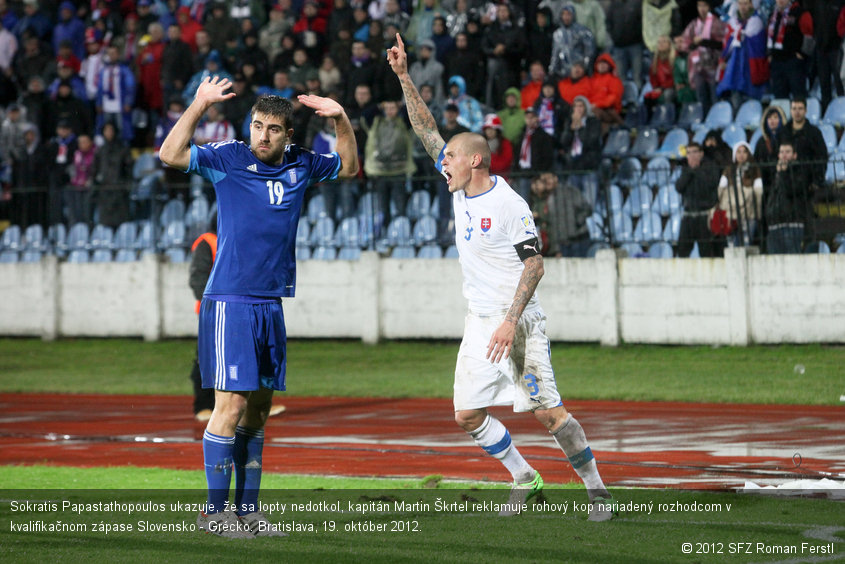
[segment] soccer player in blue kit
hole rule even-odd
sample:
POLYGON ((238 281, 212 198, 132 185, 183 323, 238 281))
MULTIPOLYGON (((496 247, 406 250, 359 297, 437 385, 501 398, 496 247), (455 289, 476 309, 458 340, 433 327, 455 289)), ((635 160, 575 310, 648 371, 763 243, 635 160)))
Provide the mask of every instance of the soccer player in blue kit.
POLYGON ((396 34, 396 45, 387 50, 388 63, 397 76, 404 93, 411 125, 438 169, 445 176, 455 211, 456 242, 464 281, 463 292, 469 303, 463 338, 458 355, 454 383, 455 420, 483 450, 500 461, 511 472, 513 483, 510 498, 498 513, 503 516, 518 515, 528 501, 539 496, 544 485, 541 476, 521 455, 512 441, 507 428, 487 411, 489 406, 512 405, 515 412, 530 412, 546 427, 586 486, 591 504, 588 520, 605 521, 614 518, 613 499, 603 484, 582 426, 564 407, 557 389, 551 362, 549 341, 545 334, 545 315, 534 292, 545 270, 535 227, 529 206, 508 184, 504 178, 490 174, 491 153, 486 140, 476 133, 461 133, 444 142, 433 117, 409 76, 403 40, 396 34))
POLYGON ((202 440, 209 502, 197 521, 199 530, 227 537, 284 536, 258 508, 265 425, 274 390, 285 390, 286 336, 281 298, 295 296, 295 237, 306 188, 312 183, 356 176, 359 166, 353 128, 341 105, 332 99, 308 95, 299 96, 297 100, 322 117, 334 119, 337 141, 335 153, 319 155, 290 143, 293 106, 290 100, 277 96, 260 97, 251 110, 250 144, 232 140, 197 146, 190 141, 200 120, 210 106, 236 96, 228 90, 232 82, 215 76, 201 82, 194 99, 161 145, 160 160, 167 165, 186 172, 195 172, 214 184, 218 205, 218 250, 200 308, 198 350, 203 386, 215 388, 215 406, 202 440), (235 477, 234 502, 228 503, 232 465, 235 477))

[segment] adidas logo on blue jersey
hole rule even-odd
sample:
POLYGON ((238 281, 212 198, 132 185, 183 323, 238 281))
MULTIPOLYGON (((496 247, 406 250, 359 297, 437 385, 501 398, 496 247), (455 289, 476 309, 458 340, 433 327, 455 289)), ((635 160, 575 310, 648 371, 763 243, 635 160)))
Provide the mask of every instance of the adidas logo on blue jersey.
POLYGON ((256 164, 252 164, 247 167, 247 170, 254 172, 257 172, 257 166, 256 164))

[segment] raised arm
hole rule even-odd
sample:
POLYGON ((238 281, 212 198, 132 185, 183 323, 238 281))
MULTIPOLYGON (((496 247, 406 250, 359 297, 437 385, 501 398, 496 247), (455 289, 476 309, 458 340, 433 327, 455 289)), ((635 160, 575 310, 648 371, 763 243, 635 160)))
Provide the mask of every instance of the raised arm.
POLYGON ((347 178, 356 176, 359 169, 357 144, 351 122, 340 104, 333 99, 311 95, 299 95, 298 99, 302 104, 313 109, 318 116, 334 119, 337 143, 336 150, 341 160, 341 170, 337 173, 339 177, 347 178))
POLYGON ((513 302, 506 315, 505 319, 492 335, 488 346, 487 357, 493 364, 508 356, 514 340, 516 326, 525 308, 534 294, 544 272, 543 256, 539 254, 534 254, 523 261, 524 269, 517 286, 513 302))
POLYGON ((388 62, 398 78, 404 94, 410 122, 415 132, 420 139, 426 151, 433 160, 437 161, 445 142, 439 133, 438 128, 433 116, 423 100, 408 73, 407 56, 401 36, 397 33, 395 46, 387 50, 387 56, 388 62))
POLYGON ((215 76, 209 77, 202 81, 197 90, 194 100, 181 116, 162 143, 159 152, 159 158, 164 164, 182 171, 186 171, 190 164, 190 143, 198 124, 209 107, 215 103, 224 101, 235 96, 235 93, 224 93, 231 85, 231 80, 215 76))

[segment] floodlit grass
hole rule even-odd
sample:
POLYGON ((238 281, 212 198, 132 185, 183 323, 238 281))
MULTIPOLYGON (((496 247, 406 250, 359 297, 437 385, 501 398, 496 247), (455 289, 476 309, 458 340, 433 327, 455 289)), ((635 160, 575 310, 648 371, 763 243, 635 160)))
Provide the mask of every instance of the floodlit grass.
MULTIPOLYGON (((596 399, 784 404, 840 405, 839 396, 845 392, 845 347, 814 345, 759 346, 743 348, 698 346, 687 347, 628 345, 610 349, 596 345, 555 344, 551 351, 560 391, 564 399, 596 399), (803 374, 796 366, 804 366, 803 374)), ((132 394, 191 394, 189 374, 196 344, 191 340, 172 340, 152 343, 123 339, 70 339, 49 343, 34 339, 0 339, 0 391, 132 394)), ((454 366, 458 348, 457 342, 401 341, 369 346, 356 341, 292 340, 288 346, 288 394, 302 396, 417 397, 451 397, 454 366)))
POLYGON ((841 503, 822 499, 786 499, 733 493, 662 490, 614 490, 614 495, 623 508, 617 520, 604 523, 587 523, 584 489, 548 489, 544 506, 534 505, 519 517, 499 518, 494 507, 506 500, 506 491, 464 484, 457 488, 421 488, 421 481, 340 479, 267 475, 261 499, 270 520, 292 531, 288 538, 220 539, 192 530, 197 510, 184 505, 205 502, 200 472, 129 468, 89 468, 3 467, 0 489, 0 556, 11 562, 188 562, 219 561, 320 563, 475 562, 515 563, 528 562, 625 563, 835 561, 845 548, 841 503), (65 485, 64 489, 26 489, 25 484, 34 477, 43 488, 49 483, 65 485), (45 528, 59 524, 85 529, 53 533, 45 528), (119 484, 132 484, 133 489, 121 489, 119 484))

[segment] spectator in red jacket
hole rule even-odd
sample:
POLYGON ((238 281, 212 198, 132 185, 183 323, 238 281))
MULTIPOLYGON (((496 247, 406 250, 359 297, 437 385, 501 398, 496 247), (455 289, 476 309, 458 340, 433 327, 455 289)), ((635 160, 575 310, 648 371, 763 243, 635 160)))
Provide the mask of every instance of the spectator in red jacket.
POLYGON ((594 74, 591 78, 591 94, 587 96, 592 105, 594 114, 599 118, 605 131, 611 125, 624 123, 621 116, 624 87, 621 80, 615 73, 616 65, 612 57, 607 52, 598 56, 594 64, 594 74))
POLYGON ((494 114, 486 114, 482 128, 482 132, 488 142, 491 153, 490 173, 496 175, 502 176, 507 180, 508 176, 512 169, 513 159, 513 151, 512 146, 509 140, 502 135, 502 122, 498 115, 494 114))
POLYGON ((569 77, 562 79, 558 82, 558 88, 561 98, 571 106, 576 96, 584 96, 592 100, 592 80, 587 76, 585 65, 579 61, 574 61, 571 66, 569 77))

